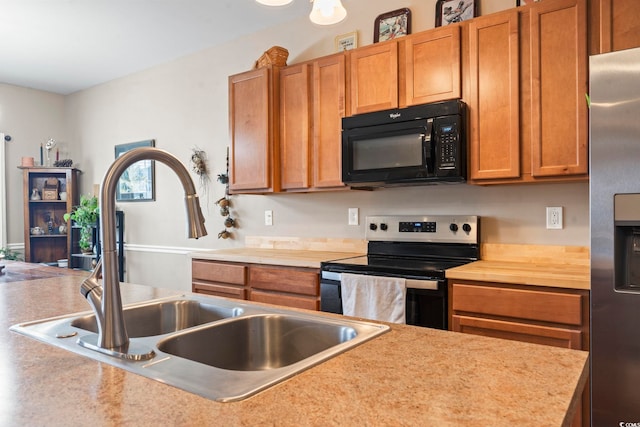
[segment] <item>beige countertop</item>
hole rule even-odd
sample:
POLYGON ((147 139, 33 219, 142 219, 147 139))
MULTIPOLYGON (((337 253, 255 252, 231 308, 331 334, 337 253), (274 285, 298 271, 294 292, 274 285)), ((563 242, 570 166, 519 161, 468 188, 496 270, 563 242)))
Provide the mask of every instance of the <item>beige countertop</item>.
POLYGON ((260 264, 266 264, 286 266, 315 268, 319 269, 321 262, 363 255, 367 252, 356 253, 352 252, 329 251, 313 250, 281 249, 244 247, 245 248, 224 249, 212 251, 194 252, 189 255, 193 259, 201 259, 223 261, 260 264))
POLYGON ((527 285, 586 290, 590 290, 590 270, 588 266, 574 265, 561 265, 500 261, 487 261, 483 260, 446 270, 446 279, 452 279, 527 285))
MULTIPOLYGON (((546 245, 517 245, 483 244, 481 248, 481 261, 475 262, 447 270, 446 277, 450 279, 492 282, 590 290, 590 280, 589 253, 588 248, 546 245)), ((319 268, 321 262, 358 256, 366 254, 366 248, 361 252, 332 251, 262 247, 245 247, 239 248, 190 253, 191 258, 236 262, 319 268)))
MULTIPOLYGON (((39 342, 9 331, 10 326, 17 323, 88 310, 88 303, 79 295, 79 277, 67 276, 8 283, 0 285, 0 409, 4 425, 84 426, 89 425, 130 425, 321 426, 379 425, 482 426, 569 426, 567 411, 572 412, 588 376, 588 353, 584 352, 417 327, 393 325, 391 331, 241 402, 218 403, 122 370, 39 342)), ((166 296, 176 292, 123 283, 123 300, 130 302, 166 296)))
POLYGON ((504 283, 586 290, 590 290, 590 268, 589 249, 585 247, 545 245, 517 245, 483 244, 481 248, 481 261, 475 262, 447 270, 446 277, 450 279, 504 283))

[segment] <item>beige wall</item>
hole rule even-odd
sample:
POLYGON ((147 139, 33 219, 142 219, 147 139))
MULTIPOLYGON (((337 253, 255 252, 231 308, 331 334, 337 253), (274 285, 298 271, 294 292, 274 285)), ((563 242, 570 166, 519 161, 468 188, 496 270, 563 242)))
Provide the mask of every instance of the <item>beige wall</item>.
POLYGON ((23 203, 22 170, 17 168, 21 163, 21 158, 31 156, 35 157, 35 162, 40 163, 39 154, 40 144, 52 138, 59 142, 62 158, 70 151, 71 145, 66 138, 66 129, 64 117, 64 97, 61 95, 4 84, 0 84, 0 130, 13 138, 6 145, 7 218, 7 242, 9 247, 16 248, 23 245, 23 203))
MULTIPOLYGON (((373 21, 377 15, 403 6, 412 9, 414 32, 433 27, 435 0, 394 1, 392 8, 386 0, 349 0, 344 3, 350 14, 346 21, 333 27, 319 27, 302 18, 287 25, 253 34, 225 45, 212 48, 145 71, 67 96, 61 113, 67 121, 66 133, 74 148, 73 157, 81 164, 83 188, 90 189, 92 184, 100 182, 102 175, 114 157, 114 145, 153 138, 157 146, 169 150, 188 164, 192 148, 197 147, 208 152, 213 180, 200 192, 210 235, 197 241, 185 240, 182 194, 177 178, 162 164, 156 167, 157 201, 149 203, 120 203, 126 218, 125 239, 131 250, 127 251, 127 281, 158 285, 184 290, 190 290, 189 258, 183 254, 190 249, 217 249, 242 245, 246 236, 344 237, 362 239, 364 235, 364 216, 372 214, 405 214, 427 213, 476 214, 482 216, 482 240, 486 242, 589 245, 588 184, 576 184, 478 187, 467 185, 436 186, 387 189, 371 192, 359 191, 313 194, 291 194, 260 196, 233 196, 232 213, 239 225, 232 240, 220 240, 215 237, 223 228, 222 219, 214 202, 223 195, 224 189, 214 178, 226 168, 225 154, 228 144, 227 76, 252 68, 254 61, 271 45, 282 45, 290 51, 289 64, 333 53, 335 36, 358 29, 361 46, 372 43, 373 21), (545 206, 565 206, 565 228, 561 230, 545 230, 545 206), (347 226, 348 207, 360 207, 361 226, 347 226), (271 228, 264 225, 264 209, 274 210, 274 224, 271 228)), ((516 0, 482 1, 484 14, 510 7, 516 0)))

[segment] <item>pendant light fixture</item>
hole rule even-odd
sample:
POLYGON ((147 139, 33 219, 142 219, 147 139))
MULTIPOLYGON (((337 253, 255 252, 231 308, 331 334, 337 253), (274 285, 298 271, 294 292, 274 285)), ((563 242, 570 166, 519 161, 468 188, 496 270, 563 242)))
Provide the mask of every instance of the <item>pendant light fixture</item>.
MULTIPOLYGON (((338 23, 345 19, 347 15, 347 11, 343 6, 340 0, 310 0, 313 4, 309 19, 314 23, 320 25, 330 25, 338 23)), ((267 6, 283 6, 292 2, 294 0, 256 0, 256 2, 267 6)))
POLYGON ((292 2, 294 0, 257 0, 255 1, 259 3, 268 6, 281 6, 286 5, 292 2))
POLYGON ((309 17, 312 22, 319 25, 330 25, 338 23, 345 19, 347 15, 347 11, 343 6, 340 0, 310 0, 314 3, 309 17))

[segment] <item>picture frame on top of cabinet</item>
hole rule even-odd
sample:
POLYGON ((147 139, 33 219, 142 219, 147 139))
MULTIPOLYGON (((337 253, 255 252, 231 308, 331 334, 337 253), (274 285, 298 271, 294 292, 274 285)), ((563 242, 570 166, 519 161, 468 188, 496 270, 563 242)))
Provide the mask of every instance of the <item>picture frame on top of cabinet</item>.
POLYGON ((522 6, 530 4, 541 1, 539 0, 517 0, 517 6, 522 6))
POLYGON ((354 49, 358 47, 358 34, 356 30, 352 32, 336 36, 335 41, 335 46, 336 52, 341 52, 354 49))
POLYGON ((477 0, 438 0, 436 4, 436 19, 435 26, 438 27, 468 20, 477 16, 477 0))
POLYGON ((407 8, 403 8, 382 14, 376 17, 374 24, 374 43, 390 40, 411 34, 411 11, 407 8))

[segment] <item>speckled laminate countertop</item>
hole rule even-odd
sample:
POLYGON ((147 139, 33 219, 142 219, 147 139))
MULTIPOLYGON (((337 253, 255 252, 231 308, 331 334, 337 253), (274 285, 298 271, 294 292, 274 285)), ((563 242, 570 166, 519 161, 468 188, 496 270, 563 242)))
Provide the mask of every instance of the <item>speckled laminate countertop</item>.
MULTIPOLYGON (((584 352, 410 326, 393 325, 391 331, 244 401, 231 403, 218 403, 39 342, 8 330, 13 324, 86 310, 89 306, 79 294, 79 277, 68 276, 9 283, 0 285, 0 411, 3 425, 22 426, 181 425, 268 426, 389 426, 519 426, 569 426, 567 415, 577 403, 588 374, 588 353, 584 352)), ((129 302, 168 296, 176 292, 123 283, 123 300, 129 302)))

